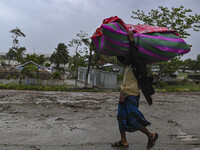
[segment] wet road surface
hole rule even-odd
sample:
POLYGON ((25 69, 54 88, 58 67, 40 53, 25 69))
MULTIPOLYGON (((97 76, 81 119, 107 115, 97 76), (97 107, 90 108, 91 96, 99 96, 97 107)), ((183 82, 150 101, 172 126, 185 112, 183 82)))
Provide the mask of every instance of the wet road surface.
MULTIPOLYGON (((116 150, 111 147, 111 143, 119 140, 119 134, 116 116, 117 112, 118 97, 119 93, 115 92, 93 93, 95 92, 49 92, 27 91, 5 90, 0 90, 0 150, 83 150, 116 150)), ((200 92, 191 92, 189 93, 157 93, 153 95, 154 104, 149 107, 142 94, 141 96, 139 109, 143 112, 147 120, 153 124, 148 129, 159 134, 159 138, 152 150, 200 150, 200 92)), ((127 138, 129 143, 129 150, 146 150, 147 138, 141 132, 137 131, 137 132, 127 134, 127 138)))

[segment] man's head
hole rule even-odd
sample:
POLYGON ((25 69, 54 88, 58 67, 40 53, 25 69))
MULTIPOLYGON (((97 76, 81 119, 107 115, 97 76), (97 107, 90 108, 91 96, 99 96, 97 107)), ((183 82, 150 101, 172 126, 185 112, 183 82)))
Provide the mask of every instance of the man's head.
POLYGON ((121 56, 117 56, 117 59, 125 66, 133 64, 132 63, 132 61, 130 55, 126 54, 128 55, 121 56))

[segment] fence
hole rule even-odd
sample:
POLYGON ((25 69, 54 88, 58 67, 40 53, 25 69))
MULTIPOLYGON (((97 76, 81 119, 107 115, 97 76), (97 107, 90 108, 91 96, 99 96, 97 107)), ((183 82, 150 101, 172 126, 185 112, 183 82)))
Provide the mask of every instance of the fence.
POLYGON ((55 80, 47 79, 49 80, 39 79, 29 78, 28 81, 25 77, 25 79, 21 79, 21 83, 20 84, 20 80, 19 78, 17 79, 8 79, 10 80, 4 79, 0 79, 0 84, 11 84, 20 85, 18 84, 27 85, 42 86, 65 86, 70 88, 71 87, 75 87, 75 81, 73 80, 55 80))

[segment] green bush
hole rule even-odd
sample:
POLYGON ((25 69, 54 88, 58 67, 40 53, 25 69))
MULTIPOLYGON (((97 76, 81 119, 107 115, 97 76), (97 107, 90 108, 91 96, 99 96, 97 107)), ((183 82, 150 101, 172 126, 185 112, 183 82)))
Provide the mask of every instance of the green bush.
POLYGON ((22 69, 21 74, 25 76, 27 76, 31 78, 37 78, 38 67, 32 64, 29 64, 27 65, 22 69))
POLYGON ((86 89, 82 88, 84 89, 79 88, 75 89, 77 88, 72 88, 70 89, 66 86, 40 86, 26 85, 10 84, 0 84, 0 89, 5 89, 20 90, 29 90, 44 91, 63 91, 78 92, 105 92, 105 90, 101 89, 86 89))
POLYGON ((119 81, 122 81, 123 79, 123 74, 119 74, 117 77, 118 82, 119 81))
POLYGON ((45 67, 50 67, 51 64, 49 63, 45 63, 45 67))
POLYGON ((53 73, 52 72, 51 77, 54 79, 61 79, 61 72, 57 71, 53 73))
POLYGON ((157 92, 193 92, 200 91, 200 83, 199 85, 195 84, 186 84, 182 85, 181 84, 177 85, 167 85, 167 86, 155 89, 157 92))
POLYGON ((1 61, 1 66, 7 66, 7 64, 3 61, 1 61))
POLYGON ((17 77, 15 76, 11 77, 14 79, 17 79, 17 77))
POLYGON ((163 88, 161 87, 166 87, 167 86, 167 82, 160 82, 160 87, 163 88))
POLYGON ((184 78, 186 79, 184 79, 180 81, 180 85, 185 85, 188 81, 188 79, 184 78))
POLYGON ((7 80, 10 80, 11 76, 8 74, 6 77, 7 80))

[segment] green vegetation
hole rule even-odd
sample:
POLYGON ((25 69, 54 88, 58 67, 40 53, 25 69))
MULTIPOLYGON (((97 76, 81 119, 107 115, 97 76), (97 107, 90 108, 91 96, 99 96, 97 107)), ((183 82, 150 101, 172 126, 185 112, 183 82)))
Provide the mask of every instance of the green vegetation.
POLYGON ((64 43, 59 43, 57 47, 53 53, 50 58, 50 62, 53 63, 57 64, 56 65, 56 69, 60 71, 62 71, 60 70, 64 71, 63 68, 60 67, 60 64, 64 64, 64 65, 68 63, 69 59, 68 48, 64 43))
POLYGON ((15 59, 19 62, 17 63, 21 62, 19 63, 23 62, 23 56, 26 50, 26 48, 25 47, 21 47, 19 44, 18 36, 19 37, 25 37, 25 35, 20 29, 16 27, 16 28, 10 31, 10 33, 13 35, 11 36, 13 39, 13 47, 11 47, 6 55, 9 59, 9 66, 10 64, 10 60, 14 59, 12 58, 17 58, 15 59))
POLYGON ((76 92, 100 92, 113 91, 117 91, 115 90, 106 90, 102 89, 86 88, 69 88, 66 86, 40 86, 26 85, 10 84, 0 84, 0 89, 5 89, 20 90, 29 90, 44 91, 61 91, 76 92))
POLYGON ((45 67, 50 67, 52 65, 49 63, 45 63, 45 67))
POLYGON ((190 9, 184 9, 183 5, 178 8, 171 7, 173 8, 170 9, 166 8, 168 7, 159 6, 158 9, 151 9, 151 11, 146 14, 145 15, 144 11, 139 10, 135 11, 132 11, 133 15, 131 16, 134 20, 135 19, 142 21, 145 24, 154 26, 165 27, 178 31, 180 37, 185 38, 191 35, 187 32, 190 31, 187 29, 192 29, 195 31, 199 31, 200 27, 200 21, 199 23, 200 17, 200 15, 196 14, 195 15, 191 15, 192 10, 190 9))
POLYGON ((6 77, 7 80, 10 80, 11 76, 8 74, 6 77))
POLYGON ((33 54, 27 54, 25 59, 24 62, 31 61, 35 62, 36 63, 39 65, 43 65, 46 60, 45 61, 44 55, 36 55, 35 53, 33 54))
POLYGON ((118 82, 119 81, 122 81, 123 79, 123 74, 119 74, 117 77, 118 82))
POLYGON ((188 73, 178 73, 177 77, 184 77, 182 78, 187 79, 188 73))
POLYGON ((1 61, 1 66, 6 66, 7 64, 6 65, 5 61, 1 61))
POLYGON ((38 67, 32 64, 28 64, 30 65, 25 66, 22 70, 21 74, 24 76, 26 76, 32 78, 37 78, 38 67))
POLYGON ((61 79, 61 72, 57 71, 53 73, 52 72, 51 77, 54 79, 61 79))
MULTIPOLYGON (((10 84, 0 84, 0 89, 4 89, 21 90, 28 90, 45 91, 60 91, 77 92, 119 92, 119 89, 104 89, 86 88, 69 88, 66 86, 40 86, 28 85, 10 84)), ((164 83, 163 83, 161 88, 155 88, 155 91, 158 92, 195 92, 200 91, 200 84, 193 84, 175 85, 168 85, 164 83)))
POLYGON ((157 93, 158 92, 195 92, 200 91, 200 84, 188 84, 186 85, 172 85, 174 86, 165 85, 165 86, 158 89, 158 88, 155 89, 157 93))

